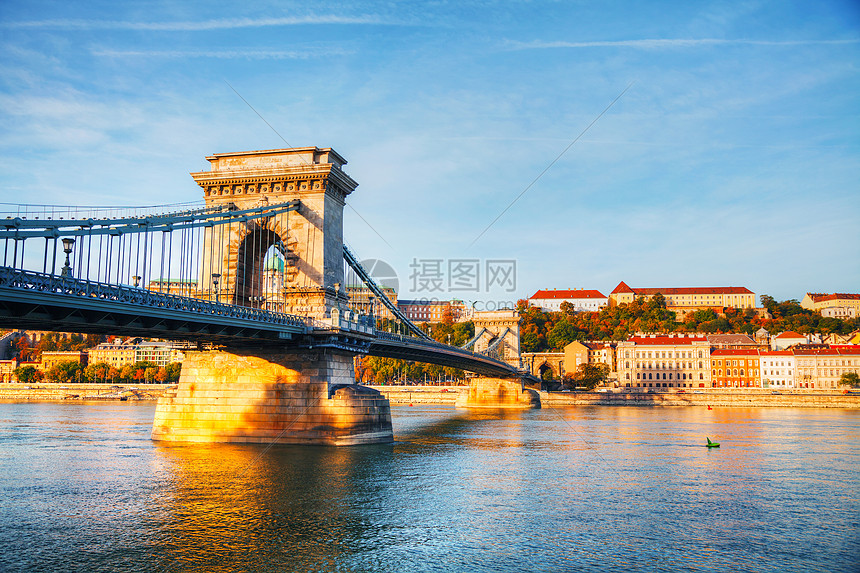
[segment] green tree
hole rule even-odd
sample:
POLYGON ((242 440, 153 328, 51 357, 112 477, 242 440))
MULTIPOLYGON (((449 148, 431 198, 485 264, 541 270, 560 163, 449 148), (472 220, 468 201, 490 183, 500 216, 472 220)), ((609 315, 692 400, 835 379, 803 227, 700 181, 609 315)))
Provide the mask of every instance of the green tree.
POLYGON ((168 364, 165 368, 167 374, 166 381, 170 383, 177 382, 180 377, 182 365, 181 363, 174 362, 168 364))
POLYGON ((33 366, 29 365, 16 368, 13 372, 17 378, 19 382, 27 384, 41 381, 44 377, 42 372, 33 366))
POLYGON ((88 382, 95 383, 105 383, 111 381, 110 372, 111 368, 109 364, 102 362, 98 363, 93 363, 88 365, 83 372, 83 379, 88 382))
POLYGON ((846 372, 841 375, 839 382, 839 386, 849 386, 853 388, 857 388, 860 387, 860 377, 857 373, 853 372, 846 372))
POLYGON ((79 375, 82 373, 83 369, 82 365, 78 362, 74 361, 60 361, 47 372, 47 378, 55 382, 62 383, 69 383, 79 381, 79 375))
POLYGON ((606 382, 609 372, 609 366, 603 363, 585 363, 580 365, 574 373, 565 375, 564 382, 566 387, 584 387, 589 390, 593 389, 597 386, 606 382))
POLYGON ((565 318, 560 318, 555 324, 546 337, 548 345, 552 348, 558 350, 562 349, 569 343, 582 337, 578 329, 565 318))

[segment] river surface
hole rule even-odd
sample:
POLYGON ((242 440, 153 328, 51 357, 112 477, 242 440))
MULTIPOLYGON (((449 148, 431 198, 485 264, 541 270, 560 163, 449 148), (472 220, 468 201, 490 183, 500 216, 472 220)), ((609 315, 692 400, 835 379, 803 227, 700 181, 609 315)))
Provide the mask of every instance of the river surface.
POLYGON ((460 410, 445 406, 393 407, 396 444, 345 448, 239 445, 166 446, 149 440, 154 403, 0 403, 0 571, 335 571, 339 572, 464 571, 859 571, 860 565, 860 412, 844 410, 580 407, 519 412, 460 410), (719 449, 704 448, 706 437, 722 443, 719 449))

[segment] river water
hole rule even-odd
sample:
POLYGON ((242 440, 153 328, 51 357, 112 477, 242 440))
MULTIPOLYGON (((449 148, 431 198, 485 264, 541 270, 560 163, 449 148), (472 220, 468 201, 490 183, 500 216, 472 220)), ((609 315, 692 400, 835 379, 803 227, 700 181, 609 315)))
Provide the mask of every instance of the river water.
POLYGON ((516 412, 458 410, 444 406, 393 407, 396 444, 345 448, 238 445, 169 446, 149 441, 154 403, 0 403, 0 571, 580 571, 859 571, 860 565, 860 412, 843 410, 586 407, 516 412), (723 444, 718 450, 704 448, 706 436, 723 444))

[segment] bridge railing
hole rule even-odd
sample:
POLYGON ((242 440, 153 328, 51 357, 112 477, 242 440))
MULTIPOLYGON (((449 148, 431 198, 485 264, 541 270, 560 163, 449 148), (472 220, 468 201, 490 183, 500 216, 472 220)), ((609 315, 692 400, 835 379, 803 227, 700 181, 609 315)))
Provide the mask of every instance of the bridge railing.
POLYGON ((115 285, 0 266, 0 288, 6 288, 32 292, 56 294, 130 304, 152 308, 187 311, 205 315, 216 316, 280 325, 307 328, 307 320, 303 317, 256 308, 232 305, 201 299, 163 293, 127 285, 115 285))

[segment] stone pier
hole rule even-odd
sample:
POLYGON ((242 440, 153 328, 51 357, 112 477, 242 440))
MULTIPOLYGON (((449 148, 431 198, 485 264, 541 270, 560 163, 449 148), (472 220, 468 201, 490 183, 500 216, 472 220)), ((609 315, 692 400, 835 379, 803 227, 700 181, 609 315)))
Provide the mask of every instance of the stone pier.
POLYGON ((541 408, 540 396, 537 392, 524 388, 522 380, 518 378, 511 379, 478 377, 471 380, 468 391, 462 391, 455 405, 459 407, 480 408, 507 408, 522 409, 541 408))
POLYGON ((280 353, 229 351, 189 352, 184 362, 178 388, 159 399, 153 424, 152 439, 175 442, 243 442, 299 444, 349 445, 393 442, 393 437, 389 402, 378 391, 354 384, 352 354, 323 349, 280 353))

